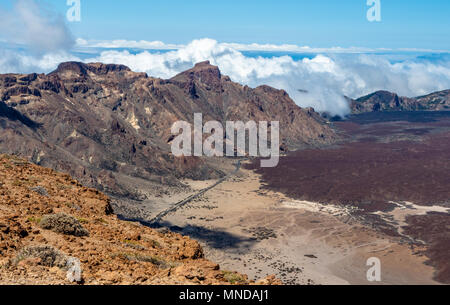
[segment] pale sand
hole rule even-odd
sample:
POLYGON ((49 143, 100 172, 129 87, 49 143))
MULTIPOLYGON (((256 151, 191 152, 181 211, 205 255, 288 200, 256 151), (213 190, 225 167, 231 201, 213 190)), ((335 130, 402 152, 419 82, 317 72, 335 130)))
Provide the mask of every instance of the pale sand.
MULTIPOLYGON (((412 216, 425 215, 432 212, 445 213, 450 213, 450 208, 443 207, 439 206, 420 206, 410 202, 390 202, 396 205, 396 207, 393 211, 387 212, 376 212, 372 214, 378 215, 384 219, 388 223, 397 229, 400 234, 406 238, 410 238, 404 234, 404 227, 408 225, 406 221, 407 216, 412 216)), ((426 243, 420 240, 415 240, 424 244, 426 243)))
MULTIPOLYGON (((184 228, 184 233, 198 240, 204 247, 207 258, 220 263, 223 269, 235 270, 247 274, 255 280, 274 273, 287 284, 370 284, 366 277, 367 269, 366 262, 369 257, 378 257, 382 264, 382 284, 438 284, 432 280, 433 268, 424 264, 427 258, 415 254, 419 249, 411 249, 409 245, 399 243, 399 239, 391 238, 359 224, 348 217, 348 210, 338 206, 325 206, 315 203, 291 200, 282 194, 260 190, 261 184, 258 176, 251 171, 241 170, 238 177, 232 178, 207 193, 202 198, 190 203, 184 208, 164 218, 170 225, 184 228), (264 228, 267 230, 257 230, 253 228, 264 228)), ((195 190, 201 189, 213 183, 212 181, 202 182, 185 181, 195 190)))

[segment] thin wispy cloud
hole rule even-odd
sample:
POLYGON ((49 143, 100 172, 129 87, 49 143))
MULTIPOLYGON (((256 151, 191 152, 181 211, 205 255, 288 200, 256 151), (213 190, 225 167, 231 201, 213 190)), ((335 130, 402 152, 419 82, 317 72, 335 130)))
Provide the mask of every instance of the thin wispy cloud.
MULTIPOLYGON (((438 52, 448 52, 445 50, 421 49, 420 48, 410 49, 403 48, 401 49, 379 48, 350 47, 344 48, 339 46, 327 48, 317 48, 306 46, 302 46, 291 44, 263 44, 253 43, 249 44, 235 43, 222 43, 221 45, 240 51, 280 52, 299 53, 365 53, 398 52, 421 52, 425 53, 438 52)), ((152 50, 175 50, 184 48, 188 45, 178 44, 167 44, 161 41, 150 41, 142 40, 138 41, 132 40, 86 40, 79 37, 76 41, 76 47, 83 48, 116 49, 122 49, 127 48, 131 49, 152 50)))
POLYGON ((128 48, 132 49, 153 50, 169 50, 178 49, 184 47, 183 45, 171 44, 167 44, 161 41, 148 41, 142 40, 138 41, 128 40, 86 40, 79 37, 76 41, 76 47, 87 48, 100 48, 109 49, 128 48))

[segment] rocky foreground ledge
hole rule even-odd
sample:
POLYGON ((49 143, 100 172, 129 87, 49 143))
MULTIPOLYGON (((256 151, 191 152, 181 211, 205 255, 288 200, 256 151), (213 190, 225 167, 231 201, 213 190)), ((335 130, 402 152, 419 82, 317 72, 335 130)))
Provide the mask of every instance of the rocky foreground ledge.
MULTIPOLYGON (((196 241, 171 232, 159 232, 136 223, 121 221, 112 213, 108 197, 96 190, 84 187, 68 175, 63 174, 31 164, 22 159, 6 155, 0 155, 0 284, 140 284, 144 285, 165 284, 255 284, 244 275, 235 272, 221 271, 219 265, 205 259, 202 248, 196 241), (67 277, 69 261, 80 261, 82 270, 81 278, 67 277)), ((280 284, 273 276, 256 283, 259 284, 280 284)))

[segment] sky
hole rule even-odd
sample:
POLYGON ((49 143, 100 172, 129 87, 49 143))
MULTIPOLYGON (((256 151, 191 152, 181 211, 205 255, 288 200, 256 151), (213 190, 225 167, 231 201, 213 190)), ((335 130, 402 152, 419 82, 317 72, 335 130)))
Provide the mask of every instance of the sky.
MULTIPOLYGON (((422 48, 444 50, 450 50, 450 0, 381 0, 381 22, 369 22, 366 17, 369 7, 365 0, 244 0, 229 0, 225 1, 205 0, 172 0, 168 1, 142 0, 119 1, 115 0, 81 0, 81 22, 69 25, 76 36, 91 39, 111 40, 116 39, 162 41, 169 43, 184 44, 204 36, 223 42, 251 43, 293 44, 315 47, 351 46, 377 48, 422 48)), ((65 13, 67 6, 65 0, 47 0, 60 12, 65 13)))
POLYGON ((264 84, 286 90, 300 107, 313 107, 318 111, 344 115, 350 111, 344 96, 356 98, 381 89, 412 97, 450 88, 450 0, 381 0, 380 21, 368 22, 367 11, 374 5, 367 5, 367 0, 276 0, 229 0, 225 1, 209 0, 130 0, 0 0, 0 73, 47 73, 53 71, 59 63, 66 61, 96 62, 125 64, 135 71, 145 72, 154 77, 169 78, 191 67, 198 62, 208 60, 234 81, 254 87, 264 84), (67 11, 78 1, 80 5, 80 21, 67 19, 67 11))

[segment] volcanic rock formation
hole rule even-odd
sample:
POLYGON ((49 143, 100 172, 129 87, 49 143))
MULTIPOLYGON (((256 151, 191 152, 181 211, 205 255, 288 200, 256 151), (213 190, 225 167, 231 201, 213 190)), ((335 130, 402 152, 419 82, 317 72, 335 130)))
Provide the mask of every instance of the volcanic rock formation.
POLYGON ((336 134, 313 109, 302 109, 295 104, 285 91, 263 86, 254 89, 232 82, 229 77, 222 76, 218 68, 207 62, 199 63, 195 67, 168 80, 153 78, 143 73, 132 72, 127 66, 96 63, 88 64, 76 62, 61 63, 56 70, 48 75, 40 74, 21 75, 17 74, 0 75, 0 152, 22 156, 34 163, 71 174, 85 184, 110 194, 140 200, 141 196, 127 181, 138 179, 160 183, 163 176, 165 184, 177 186, 179 177, 198 179, 217 178, 224 174, 212 164, 203 158, 175 158, 170 151, 170 142, 174 139, 170 129, 174 122, 181 120, 192 122, 194 113, 202 113, 204 121, 215 120, 223 123, 228 120, 280 121, 282 148, 328 144, 336 140, 336 134))
POLYGON ((351 105, 352 111, 354 114, 369 112, 394 111, 450 111, 450 90, 446 90, 444 91, 437 92, 424 96, 412 98, 398 96, 397 94, 386 91, 378 91, 369 95, 356 99, 357 100, 348 99, 351 105))

